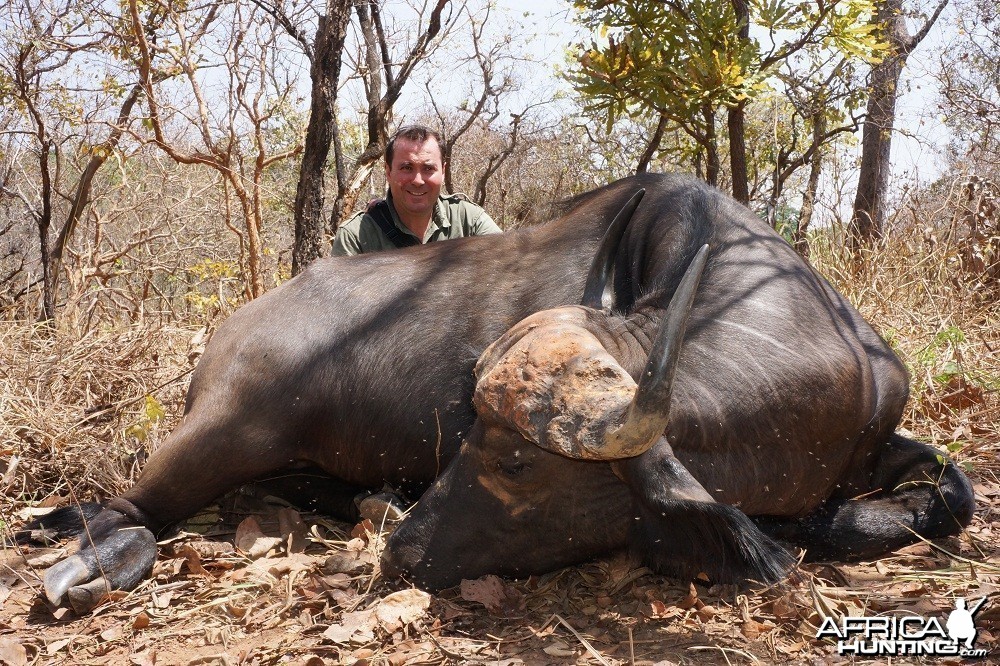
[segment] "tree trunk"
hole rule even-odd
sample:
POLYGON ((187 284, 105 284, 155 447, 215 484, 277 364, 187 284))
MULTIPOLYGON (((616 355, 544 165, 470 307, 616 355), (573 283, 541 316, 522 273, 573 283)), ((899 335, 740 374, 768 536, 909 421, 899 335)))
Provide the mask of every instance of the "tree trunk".
POLYGON ((51 263, 52 285, 53 290, 57 290, 62 261, 68 242, 76 230, 86 208, 89 203, 94 178, 107 159, 118 146, 124 131, 124 126, 129 120, 133 108, 142 92, 142 86, 137 82, 123 102, 116 122, 104 144, 97 146, 83 171, 77 184, 66 221, 49 253, 49 259, 51 263))
POLYGON ((309 263, 325 253, 325 221, 323 213, 325 170, 336 121, 335 109, 342 61, 342 53, 352 6, 351 0, 331 0, 327 5, 327 13, 319 18, 312 55, 310 73, 312 85, 310 111, 294 208, 295 238, 292 256, 292 275, 298 274, 309 263))
POLYGON ((886 198, 891 167, 891 142, 896 110, 899 78, 908 56, 927 34, 949 1, 941 0, 933 14, 915 35, 910 34, 903 13, 903 0, 881 0, 874 20, 882 27, 889 51, 885 59, 873 68, 869 88, 870 92, 862 138, 862 156, 859 174, 859 181, 851 222, 849 226, 850 242, 855 251, 870 245, 883 235, 886 212, 886 198))
POLYGON ((637 163, 636 172, 638 174, 647 172, 650 163, 660 145, 669 121, 666 114, 661 113, 656 127, 637 163))
MULTIPOLYGON (((741 203, 749 205, 749 193, 747 161, 745 138, 745 115, 746 101, 741 101, 736 106, 728 108, 728 126, 732 188, 732 196, 741 203)), ((739 36, 741 40, 749 40, 749 9, 747 0, 732 0, 732 4, 740 25, 739 36)))
MULTIPOLYGON (((807 236, 807 232, 814 212, 822 169, 822 152, 818 148, 813 152, 810 162, 810 171, 806 190, 803 196, 802 206, 792 240, 794 247, 801 256, 808 258, 810 250, 807 236)), ((813 144, 819 146, 826 131, 827 119, 823 111, 819 109, 813 117, 813 144)))
MULTIPOLYGON (((897 86, 906 56, 893 55, 877 65, 872 72, 869 98, 866 117, 863 129, 862 150, 858 187, 854 204, 851 226, 852 244, 856 247, 868 245, 882 236, 885 217, 886 197, 891 166, 890 155, 897 96, 897 86)), ((889 0, 894 4, 900 0, 889 0)))
POLYGON ((37 212, 35 216, 39 237, 39 245, 43 292, 42 310, 39 317, 39 322, 54 323, 56 315, 56 295, 57 285, 54 273, 49 235, 52 217, 52 202, 53 190, 49 160, 54 148, 53 143, 47 139, 44 126, 39 125, 39 162, 41 182, 41 210, 37 212))
POLYGON ((51 218, 49 214, 44 213, 36 219, 39 237, 40 260, 42 272, 43 299, 39 322, 53 323, 55 319, 55 297, 56 285, 52 270, 52 265, 49 238, 49 230, 51 218))
POLYGON ((718 150, 717 136, 715 126, 714 109, 707 106, 702 109, 705 126, 705 142, 704 146, 706 151, 706 182, 713 186, 718 186, 719 177, 721 169, 721 165, 718 150))
POLYGON ((745 205, 749 204, 749 193, 747 161, 745 139, 745 102, 740 102, 737 106, 728 109, 728 127, 730 155, 730 164, 732 184, 732 195, 736 200, 745 205))

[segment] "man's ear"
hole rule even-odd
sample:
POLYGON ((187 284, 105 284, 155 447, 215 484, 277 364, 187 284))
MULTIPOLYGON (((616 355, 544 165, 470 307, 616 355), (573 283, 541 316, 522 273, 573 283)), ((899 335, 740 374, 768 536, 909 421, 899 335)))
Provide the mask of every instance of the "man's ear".
POLYGON ((385 165, 385 172, 386 180, 388 181, 390 176, 391 170, 391 166, 392 165, 387 162, 385 165))

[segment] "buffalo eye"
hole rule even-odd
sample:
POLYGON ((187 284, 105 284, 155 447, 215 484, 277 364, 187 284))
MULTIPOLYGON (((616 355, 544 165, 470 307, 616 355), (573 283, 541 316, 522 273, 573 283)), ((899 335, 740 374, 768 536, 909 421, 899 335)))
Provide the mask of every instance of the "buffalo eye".
POLYGON ((510 459, 499 460, 497 464, 499 469, 507 476, 513 478, 519 476, 526 468, 525 462, 516 457, 515 457, 510 459))

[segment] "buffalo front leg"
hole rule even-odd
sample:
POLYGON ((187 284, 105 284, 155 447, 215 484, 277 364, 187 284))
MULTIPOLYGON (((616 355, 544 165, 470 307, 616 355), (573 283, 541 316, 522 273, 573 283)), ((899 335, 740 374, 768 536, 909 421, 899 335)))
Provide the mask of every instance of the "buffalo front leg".
POLYGON ((738 583, 753 581, 769 584, 785 579, 795 562, 789 553, 757 528, 747 516, 734 507, 718 503, 676 458, 668 442, 661 439, 644 455, 612 463, 616 473, 629 487, 635 502, 636 515, 629 538, 630 548, 646 562, 662 573, 690 578, 704 572, 715 583, 738 583))
POLYGON ((808 560, 844 560, 873 558, 915 542, 920 538, 931 539, 958 534, 972 520, 975 504, 972 484, 957 465, 932 447, 894 433, 880 449, 866 492, 856 499, 835 498, 827 501, 811 514, 799 519, 764 517, 754 519, 762 529, 774 537, 805 549, 808 560))
MULTIPOLYGON (((59 604, 67 595, 77 611, 87 610, 109 590, 131 590, 150 574, 157 554, 154 534, 167 525, 190 516, 226 492, 289 464, 289 452, 276 437, 268 437, 244 424, 205 424, 204 420, 190 413, 184 421, 150 457, 136 484, 121 497, 107 502, 96 516, 80 523, 80 551, 51 567, 44 576, 45 595, 52 604, 59 604)), ((64 512, 80 510, 69 506, 64 512)))

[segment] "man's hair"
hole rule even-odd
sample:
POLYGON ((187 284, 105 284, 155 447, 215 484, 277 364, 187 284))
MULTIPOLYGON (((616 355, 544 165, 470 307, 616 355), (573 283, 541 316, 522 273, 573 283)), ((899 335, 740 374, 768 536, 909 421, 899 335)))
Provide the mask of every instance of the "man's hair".
POLYGON ((401 137, 405 139, 419 143, 422 143, 433 137, 437 143, 441 154, 442 163, 445 163, 444 148, 444 140, 441 133, 429 127, 422 125, 408 125, 399 128, 390 138, 385 149, 384 156, 386 165, 391 168, 396 140, 401 137))

